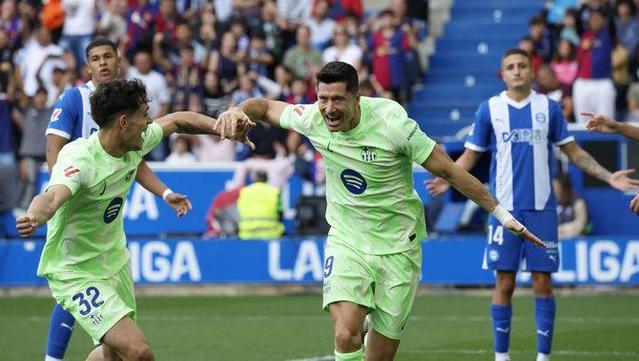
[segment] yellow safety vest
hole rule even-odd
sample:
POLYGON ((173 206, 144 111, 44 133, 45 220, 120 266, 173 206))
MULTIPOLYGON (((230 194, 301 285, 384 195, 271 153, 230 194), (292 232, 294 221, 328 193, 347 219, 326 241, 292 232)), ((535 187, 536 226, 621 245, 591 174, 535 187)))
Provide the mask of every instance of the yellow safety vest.
POLYGON ((243 239, 266 238, 279 238, 284 232, 284 225, 280 222, 279 215, 281 211, 281 202, 279 189, 263 182, 256 182, 248 186, 244 187, 240 190, 237 206, 240 219, 239 226, 239 236, 243 239))

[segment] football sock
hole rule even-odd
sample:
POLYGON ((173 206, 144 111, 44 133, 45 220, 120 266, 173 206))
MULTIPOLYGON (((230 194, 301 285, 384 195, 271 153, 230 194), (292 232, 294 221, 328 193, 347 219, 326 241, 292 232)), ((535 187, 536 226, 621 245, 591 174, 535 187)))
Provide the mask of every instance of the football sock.
POLYGON ((537 356, 536 361, 550 361, 550 355, 541 353, 538 353, 537 356))
POLYGON ((364 351, 363 347, 358 350, 350 353, 341 353, 336 350, 334 352, 335 357, 335 361, 364 361, 364 351))
POLYGON ((48 360, 62 360, 67 349, 75 321, 72 315, 61 307, 59 304, 56 304, 50 316, 50 325, 47 343, 47 353, 48 360))
POLYGON ((510 361, 510 358, 508 353, 502 353, 496 352, 495 355, 495 361, 510 361))
POLYGON ((494 346, 495 353, 508 353, 509 347, 509 340, 511 325, 512 309, 512 305, 503 305, 491 304, 491 316, 493 320, 494 346))
POLYGON ((535 316, 536 324, 536 330, 538 345, 538 353, 547 355, 550 354, 552 342, 554 323, 556 305, 554 297, 548 298, 536 298, 535 316))

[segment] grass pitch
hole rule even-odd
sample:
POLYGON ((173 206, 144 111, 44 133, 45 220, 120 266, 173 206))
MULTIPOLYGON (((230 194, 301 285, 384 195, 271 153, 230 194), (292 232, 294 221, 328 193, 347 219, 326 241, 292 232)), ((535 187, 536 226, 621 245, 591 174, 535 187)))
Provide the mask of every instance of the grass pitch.
MULTIPOLYGON (((158 360, 183 360, 187 361, 208 360, 299 360, 314 361, 331 360, 333 346, 330 316, 321 311, 321 297, 317 295, 302 296, 218 297, 138 297, 139 323, 152 345, 158 360)), ((441 361, 492 360, 492 338, 491 321, 488 315, 490 299, 484 296, 439 295, 418 296, 396 359, 400 361, 436 360, 441 361)), ((557 298, 558 314, 555 330, 553 360, 591 360, 604 361, 639 360, 639 295, 562 295, 557 298)), ((42 360, 48 327, 48 319, 53 303, 50 298, 0 298, 0 361, 42 360)), ((511 338, 511 356, 513 360, 534 360, 536 352, 536 340, 534 324, 534 298, 516 295, 511 338)), ((81 328, 76 326, 66 360, 84 360, 92 348, 92 341, 81 328)))

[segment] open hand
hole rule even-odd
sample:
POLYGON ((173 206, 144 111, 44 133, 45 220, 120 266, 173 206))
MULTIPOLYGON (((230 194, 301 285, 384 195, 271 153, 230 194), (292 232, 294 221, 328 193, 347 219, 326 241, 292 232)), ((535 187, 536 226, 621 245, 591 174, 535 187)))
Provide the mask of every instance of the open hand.
POLYGON ((515 219, 512 219, 504 224, 504 228, 505 228, 512 233, 518 236, 527 240, 537 246, 542 248, 546 248, 545 243, 531 232, 526 229, 527 228, 515 219))
POLYGON ((188 211, 192 209, 192 205, 189 199, 184 195, 175 192, 169 194, 166 198, 166 202, 176 213, 178 217, 182 217, 188 213, 188 211))
POLYGON ((634 172, 634 169, 623 169, 625 170, 620 170, 613 173, 610 178, 608 182, 612 187, 621 191, 625 191, 633 189, 639 189, 639 180, 628 177, 629 174, 634 172))
POLYGON ((233 140, 239 141, 248 146, 253 150, 255 149, 255 145, 248 137, 248 131, 256 125, 242 110, 236 107, 233 107, 220 114, 214 125, 215 129, 222 138, 227 138, 233 140))
POLYGON ((444 193, 449 189, 450 185, 447 181, 440 177, 434 177, 436 178, 429 179, 423 182, 426 186, 427 190, 431 196, 436 196, 440 195, 444 193))
POLYGON ((590 112, 582 112, 581 115, 592 118, 586 123, 586 129, 591 132, 611 133, 615 133, 618 129, 619 123, 613 119, 612 119, 601 114, 590 112))

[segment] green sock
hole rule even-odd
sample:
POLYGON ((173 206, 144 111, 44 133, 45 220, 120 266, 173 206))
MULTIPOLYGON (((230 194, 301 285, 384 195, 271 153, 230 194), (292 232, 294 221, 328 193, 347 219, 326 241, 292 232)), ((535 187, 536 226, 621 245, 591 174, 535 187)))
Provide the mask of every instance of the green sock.
POLYGON ((362 346, 359 350, 349 353, 341 353, 336 350, 334 351, 335 357, 335 361, 363 361, 364 359, 364 350, 362 346))

